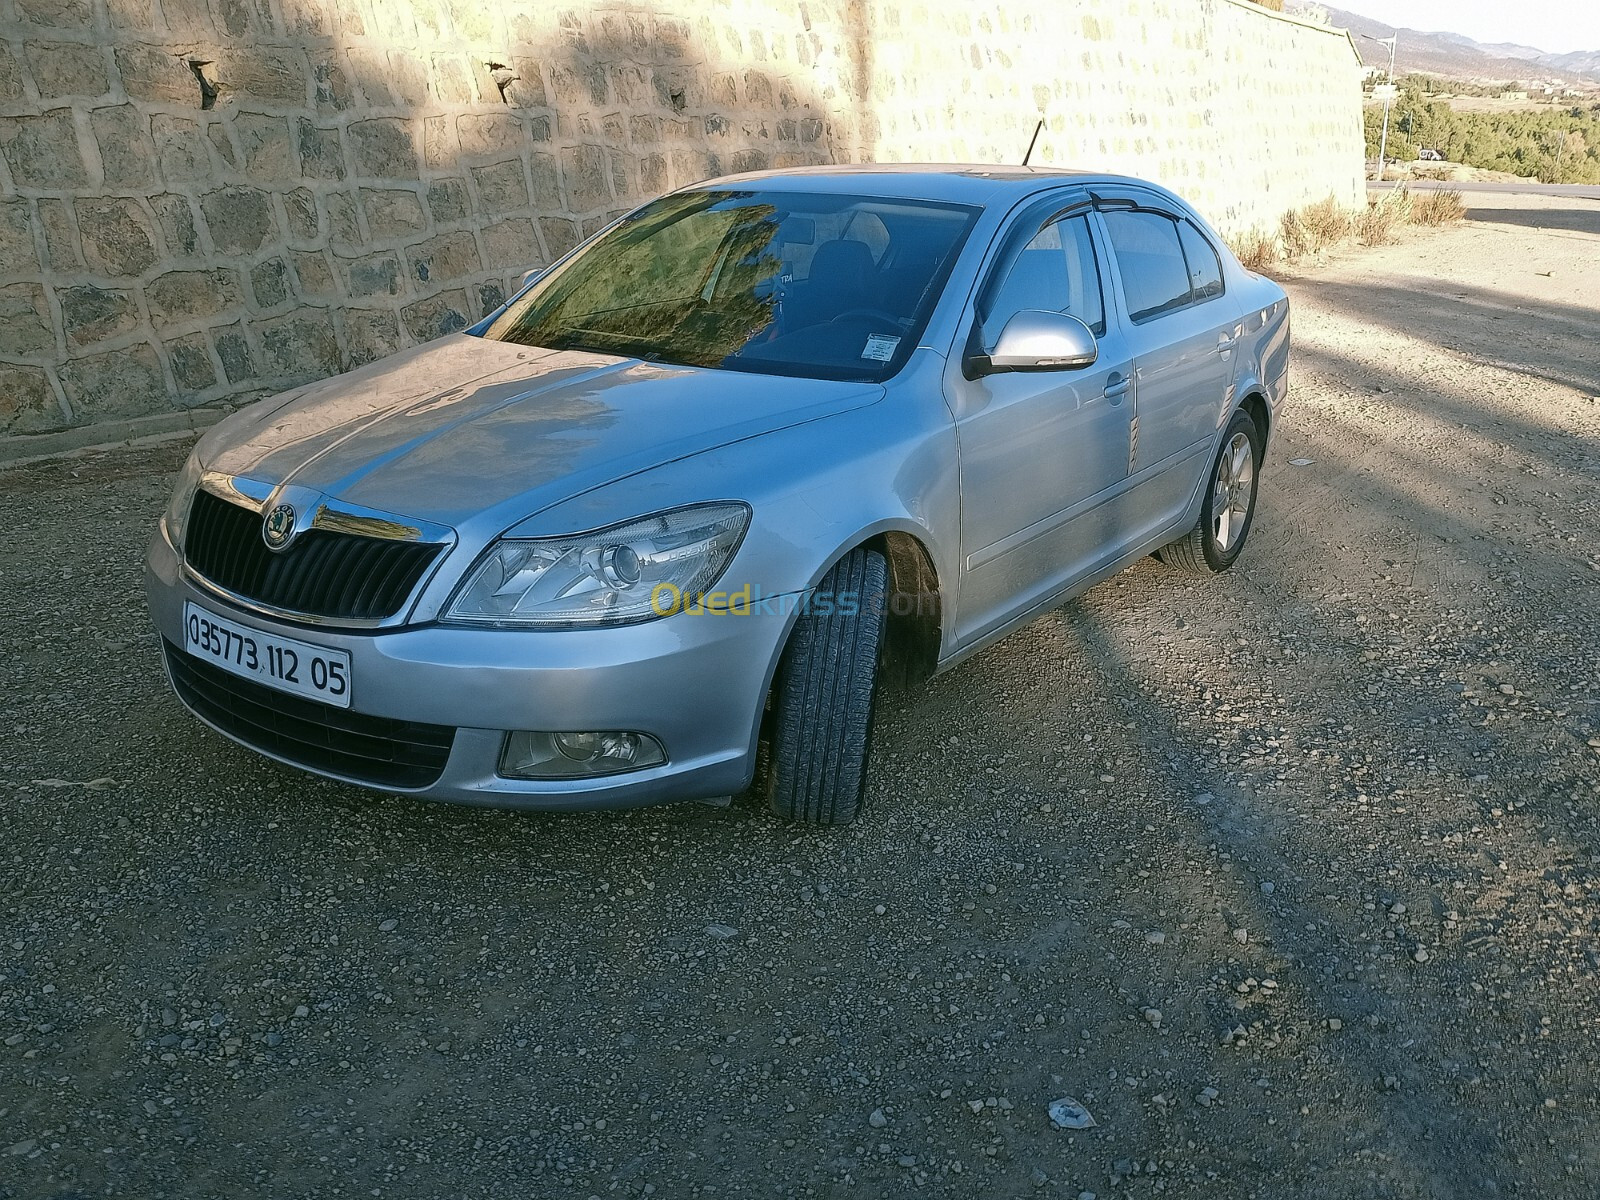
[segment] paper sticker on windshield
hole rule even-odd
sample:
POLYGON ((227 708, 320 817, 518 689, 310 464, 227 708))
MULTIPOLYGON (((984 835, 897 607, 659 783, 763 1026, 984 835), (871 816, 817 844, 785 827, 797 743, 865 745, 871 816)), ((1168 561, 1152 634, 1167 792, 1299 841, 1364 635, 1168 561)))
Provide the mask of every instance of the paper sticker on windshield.
POLYGON ((868 338, 861 357, 865 359, 880 361, 888 361, 892 359, 900 340, 898 336, 874 334, 868 338))

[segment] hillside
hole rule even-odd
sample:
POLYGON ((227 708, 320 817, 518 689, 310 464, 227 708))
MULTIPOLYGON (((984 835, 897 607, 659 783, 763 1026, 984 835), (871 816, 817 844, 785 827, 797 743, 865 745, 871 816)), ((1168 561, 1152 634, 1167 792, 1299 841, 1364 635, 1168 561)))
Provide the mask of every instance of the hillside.
MULTIPOLYGON (((1482 44, 1456 33, 1401 28, 1399 34, 1396 73, 1420 72, 1474 82, 1514 81, 1528 83, 1536 80, 1582 87, 1600 87, 1600 50, 1552 55, 1536 48, 1514 44, 1482 44)), ((1359 35, 1387 37, 1395 28, 1382 22, 1337 8, 1325 8, 1329 22, 1359 35)), ((1386 65, 1386 50, 1358 36, 1357 45, 1369 65, 1386 65)))

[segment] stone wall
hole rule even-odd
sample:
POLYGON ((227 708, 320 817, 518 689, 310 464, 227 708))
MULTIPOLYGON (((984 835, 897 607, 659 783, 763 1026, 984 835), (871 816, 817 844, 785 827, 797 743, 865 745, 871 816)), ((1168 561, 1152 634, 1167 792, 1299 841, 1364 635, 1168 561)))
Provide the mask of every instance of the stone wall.
POLYGON ((626 0, 549 5, 496 0, 0 0, 0 434, 24 434, 251 398, 342 370, 467 324, 499 303, 524 269, 550 261, 613 216, 652 194, 708 176, 756 168, 857 160, 1018 160, 1041 112, 1049 124, 1035 161, 1124 170, 1156 178, 1189 194, 1226 228, 1272 221, 1287 207, 1332 194, 1351 204, 1361 195, 1358 61, 1344 36, 1273 16, 1238 0, 1059 0, 1045 12, 1012 0, 626 0))

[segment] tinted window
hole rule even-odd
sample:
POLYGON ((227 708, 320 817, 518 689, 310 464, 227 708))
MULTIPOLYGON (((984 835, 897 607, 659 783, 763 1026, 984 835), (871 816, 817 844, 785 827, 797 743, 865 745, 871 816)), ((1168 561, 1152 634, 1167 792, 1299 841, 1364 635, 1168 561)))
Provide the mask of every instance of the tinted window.
POLYGON ((1185 305, 1192 299, 1189 273, 1174 219, 1151 212, 1114 210, 1102 214, 1115 254, 1132 321, 1138 322, 1185 305))
POLYGON ((1102 286, 1087 219, 1081 216, 1047 224, 1018 254, 986 301, 983 328, 984 349, 991 351, 1007 321, 1020 310, 1033 309, 1065 313, 1078 318, 1099 336, 1105 332, 1102 286))
POLYGON ((897 370, 913 350, 977 213, 970 207, 862 196, 717 190, 670 195, 643 207, 539 280, 488 327, 484 337, 531 346, 573 349, 704 367, 830 379, 884 379, 897 370))
POLYGON ((1224 292, 1220 260, 1214 248, 1192 224, 1185 220, 1178 223, 1179 234, 1188 267, 1190 281, 1194 296, 1197 301, 1219 296, 1224 292))

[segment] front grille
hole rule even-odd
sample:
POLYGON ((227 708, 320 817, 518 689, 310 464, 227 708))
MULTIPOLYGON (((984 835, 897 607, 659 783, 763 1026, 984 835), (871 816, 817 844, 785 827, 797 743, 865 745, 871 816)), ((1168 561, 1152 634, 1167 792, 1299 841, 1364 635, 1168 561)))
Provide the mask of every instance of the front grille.
POLYGON ((184 536, 184 557, 193 570, 225 591, 288 612, 347 620, 380 620, 396 614, 443 547, 437 544, 386 539, 314 529, 303 533, 285 550, 274 552, 263 542, 261 515, 202 490, 195 491, 184 536))
POLYGON ((455 735, 454 727, 368 716, 280 692, 235 675, 188 654, 168 640, 164 647, 172 681, 180 698, 206 720, 249 745, 302 766, 378 786, 421 789, 435 783, 442 773, 455 735))

